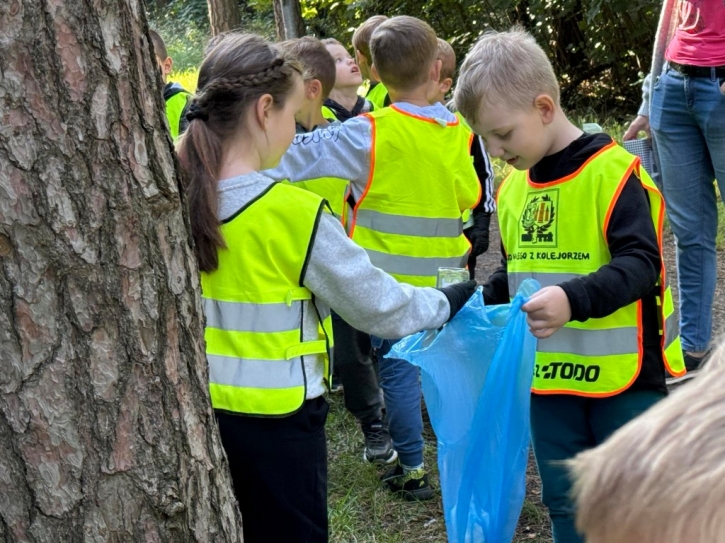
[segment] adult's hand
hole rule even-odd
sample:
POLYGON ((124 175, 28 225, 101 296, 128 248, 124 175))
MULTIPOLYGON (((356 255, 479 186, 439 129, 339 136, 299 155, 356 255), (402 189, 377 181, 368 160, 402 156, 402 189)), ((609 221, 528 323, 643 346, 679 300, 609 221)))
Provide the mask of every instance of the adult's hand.
POLYGON ((651 137, 651 132, 650 127, 649 120, 648 116, 638 115, 632 122, 629 126, 623 137, 624 141, 632 140, 637 138, 639 132, 644 131, 648 138, 651 137))

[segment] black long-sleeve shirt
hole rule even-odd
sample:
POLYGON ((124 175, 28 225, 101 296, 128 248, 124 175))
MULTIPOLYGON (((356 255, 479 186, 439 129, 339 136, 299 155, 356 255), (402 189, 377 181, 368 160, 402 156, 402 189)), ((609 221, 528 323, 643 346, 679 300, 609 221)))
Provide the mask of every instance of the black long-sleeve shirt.
MULTIPOLYGON (((644 353, 641 371, 631 388, 666 391, 664 362, 661 354, 656 284, 661 267, 661 261, 656 232, 650 216, 650 203, 646 192, 637 176, 632 174, 625 184, 613 208, 607 230, 607 239, 612 261, 595 272, 560 284, 569 300, 573 320, 580 321, 604 317, 623 307, 641 299, 644 353)), ((584 134, 562 151, 546 157, 529 171, 531 182, 543 185, 556 181, 575 172, 592 156, 613 140, 606 134, 584 134)), ((502 265, 491 276, 483 288, 485 304, 509 303, 509 293, 505 251, 502 244, 502 265)))

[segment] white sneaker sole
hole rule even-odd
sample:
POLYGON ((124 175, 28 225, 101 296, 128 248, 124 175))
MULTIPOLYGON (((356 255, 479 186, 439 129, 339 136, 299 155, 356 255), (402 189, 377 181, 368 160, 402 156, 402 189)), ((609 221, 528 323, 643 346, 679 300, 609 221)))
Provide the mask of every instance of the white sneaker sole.
POLYGON ((678 377, 674 377, 666 379, 666 385, 668 386, 681 383, 696 377, 701 370, 697 369, 693 370, 687 372, 684 376, 678 377))
POLYGON ((365 449, 363 452, 363 460, 375 464, 384 465, 388 465, 394 463, 398 459, 398 455, 397 451, 393 449, 393 453, 389 458, 385 459, 375 459, 371 460, 368 458, 365 449))

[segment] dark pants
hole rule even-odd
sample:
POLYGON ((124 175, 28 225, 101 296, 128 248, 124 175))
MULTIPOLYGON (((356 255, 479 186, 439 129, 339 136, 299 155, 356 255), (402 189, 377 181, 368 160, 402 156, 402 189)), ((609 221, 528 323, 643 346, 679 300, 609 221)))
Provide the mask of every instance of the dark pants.
POLYGON ((532 439, 538 468, 542 483, 542 500, 549 510, 555 543, 581 543, 585 540, 575 530, 575 507, 570 497, 572 484, 567 469, 560 461, 573 458, 578 453, 601 444, 615 431, 642 413, 666 395, 662 391, 630 391, 608 398, 588 398, 566 395, 531 395, 531 419, 532 439))
POLYGON ((276 418, 263 418, 232 415, 216 412, 222 442, 227 455, 235 491, 242 515, 244 543, 326 543, 328 539, 326 438, 324 427, 329 407, 323 397, 305 401, 300 411, 288 417, 276 418))
POLYGON ((337 314, 333 313, 332 321, 335 344, 334 371, 343 384, 345 406, 358 421, 368 423, 376 419, 382 419, 383 402, 378 377, 377 363, 372 354, 370 335, 357 330, 340 318, 337 314))

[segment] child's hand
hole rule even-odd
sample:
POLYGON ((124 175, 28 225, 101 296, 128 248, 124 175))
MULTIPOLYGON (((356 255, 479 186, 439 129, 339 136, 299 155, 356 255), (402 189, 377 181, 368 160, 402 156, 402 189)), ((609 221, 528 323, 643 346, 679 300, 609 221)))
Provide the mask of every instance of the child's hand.
POLYGON ((571 320, 571 309, 567 295, 560 286, 548 286, 533 294, 528 302, 522 306, 522 310, 528 314, 527 322, 533 335, 541 339, 547 338, 571 320))

